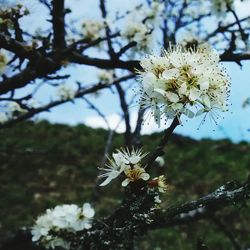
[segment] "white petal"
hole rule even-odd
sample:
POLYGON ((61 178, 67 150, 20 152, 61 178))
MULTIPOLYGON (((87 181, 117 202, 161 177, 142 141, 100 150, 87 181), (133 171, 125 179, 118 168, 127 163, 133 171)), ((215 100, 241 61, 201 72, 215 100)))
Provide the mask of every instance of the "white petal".
POLYGON ((178 90, 179 94, 181 95, 186 94, 187 90, 187 85, 184 83, 183 83, 178 90))
POLYGON ((107 180, 105 180, 100 184, 98 185, 101 186, 105 186, 110 183, 113 178, 109 176, 109 177, 105 179, 107 180))
POLYGON ((203 81, 199 81, 200 89, 201 90, 207 90, 209 87, 209 80, 201 80, 203 81))
POLYGON ((127 177, 122 183, 121 185, 124 187, 126 187, 130 182, 130 181, 127 177))
POLYGON ((205 95, 203 99, 203 101, 206 106, 206 107, 211 108, 211 104, 210 99, 208 95, 205 95))
POLYGON ((85 217, 92 218, 94 216, 95 212, 95 211, 91 206, 89 203, 85 203, 83 206, 83 212, 85 217))
POLYGON ((177 94, 170 92, 166 92, 166 95, 167 97, 170 101, 175 103, 179 101, 179 96, 177 94))
POLYGON ((151 177, 150 176, 148 173, 143 173, 140 175, 141 179, 142 179, 146 181, 147 180, 151 177))
POLYGON ((135 156, 131 156, 129 159, 130 163, 133 164, 137 164, 141 159, 142 158, 136 155, 135 156))
POLYGON ((174 102, 174 103, 179 101, 179 98, 177 94, 167 91, 165 91, 162 89, 155 89, 155 92, 157 92, 161 94, 169 99, 169 101, 174 102))
POLYGON ((195 115, 196 117, 201 115, 204 114, 205 110, 204 108, 200 109, 195 115))
POLYGON ((201 93, 201 91, 196 88, 192 88, 190 91, 189 98, 191 101, 195 101, 196 100, 200 97, 201 93))
POLYGON ((195 116, 194 112, 193 112, 190 110, 186 108, 181 112, 184 114, 189 118, 193 118, 195 116))
POLYGON ((177 78, 179 75, 179 70, 175 68, 167 70, 166 70, 162 73, 162 77, 166 80, 170 80, 174 78, 177 78))
POLYGON ((142 79, 143 87, 144 91, 148 93, 149 92, 153 91, 154 86, 156 83, 158 79, 152 72, 147 72, 149 73, 144 74, 142 79))

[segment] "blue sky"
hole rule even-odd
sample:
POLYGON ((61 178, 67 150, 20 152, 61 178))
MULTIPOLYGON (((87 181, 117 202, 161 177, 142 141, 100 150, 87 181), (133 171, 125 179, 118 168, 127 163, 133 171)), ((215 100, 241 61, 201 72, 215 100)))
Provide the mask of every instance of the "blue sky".
MULTIPOLYGON (((220 120, 217 126, 208 116, 204 125, 199 126, 202 119, 201 117, 196 118, 187 122, 183 122, 183 126, 178 128, 175 132, 198 139, 205 138, 211 138, 215 139, 228 138, 235 142, 245 140, 250 141, 250 132, 247 130, 250 129, 250 107, 243 110, 242 104, 245 99, 250 96, 250 82, 249 75, 250 63, 244 61, 242 69, 236 63, 226 63, 224 64, 232 80, 232 86, 230 100, 231 105, 230 112, 223 114, 224 118, 220 120), (197 130, 198 126, 201 129, 197 130)), ((68 103, 55 108, 50 112, 43 113, 38 116, 39 119, 47 119, 54 123, 64 123, 73 125, 83 123, 95 127, 104 127, 103 121, 93 111, 88 109, 86 103, 81 100, 77 100, 74 104, 68 103)), ((92 96, 88 97, 92 101, 100 108, 102 112, 106 114, 110 122, 111 127, 115 127, 119 120, 118 112, 120 112, 118 99, 111 91, 107 90, 102 92, 101 96, 98 99, 92 96)), ((70 2, 74 15, 68 18, 74 19, 83 18, 95 18, 99 14, 92 10, 98 8, 99 0, 87 0, 79 6, 80 0, 71 0, 70 2)), ((49 27, 48 23, 43 19, 42 13, 46 13, 46 10, 37 5, 32 1, 21 1, 26 3, 31 8, 32 16, 23 20, 23 24, 34 31, 38 26, 49 27), (30 17, 32 20, 32 26, 30 26, 30 17)), ((87 83, 95 82, 95 78, 96 74, 95 69, 85 66, 74 66, 65 70, 65 73, 70 73, 72 76, 70 80, 72 83, 76 80, 81 80, 87 83)), ((124 1, 108 0, 109 3, 113 10, 129 8, 140 1, 130 0, 124 1)), ((42 89, 37 97, 40 100, 44 101, 49 100, 48 92, 51 93, 55 90, 47 86, 42 89)), ((144 124, 143 133, 150 133, 154 131, 162 131, 162 127, 160 130, 152 122, 150 125, 144 124)), ((239 11, 243 17, 246 13, 246 9, 240 6, 239 11)), ((118 131, 122 132, 125 126, 121 125, 118 131)), ((21 91, 20 94, 27 92, 30 87, 21 91)), ((133 122, 136 118, 135 114, 131 114, 133 122)), ((132 108, 130 112, 137 110, 132 108)))

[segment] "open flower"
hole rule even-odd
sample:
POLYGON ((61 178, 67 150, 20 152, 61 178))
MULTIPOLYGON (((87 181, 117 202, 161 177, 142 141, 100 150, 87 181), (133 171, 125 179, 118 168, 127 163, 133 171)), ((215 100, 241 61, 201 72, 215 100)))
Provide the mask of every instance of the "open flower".
POLYGON ((99 169, 104 171, 105 173, 99 175, 100 178, 107 178, 100 185, 100 186, 104 186, 108 184, 112 180, 116 178, 121 174, 123 173, 127 176, 126 180, 122 183, 122 186, 127 186, 129 182, 133 182, 139 179, 148 180, 149 176, 145 171, 144 168, 140 167, 140 163, 143 158, 147 155, 142 153, 142 150, 138 149, 137 150, 133 149, 130 151, 127 149, 120 149, 122 150, 117 150, 117 153, 113 153, 112 155, 113 159, 109 159, 109 163, 103 168, 99 169))
POLYGON ((103 70, 99 70, 98 75, 97 75, 100 82, 104 84, 112 84, 114 81, 114 73, 113 71, 103 70))
POLYGON ((85 20, 82 25, 83 29, 83 32, 84 38, 91 40, 93 40, 98 39, 98 38, 103 36, 104 34, 104 32, 105 24, 103 20, 85 20))
POLYGON ((141 65, 144 70, 139 72, 140 90, 140 105, 146 108, 150 108, 156 122, 160 125, 160 120, 164 114, 167 119, 172 119, 176 116, 183 114, 190 118, 210 111, 213 109, 218 109, 223 111, 227 111, 227 100, 229 93, 229 89, 230 85, 228 77, 224 69, 219 64, 219 54, 207 44, 203 44, 193 48, 186 48, 180 45, 170 47, 169 51, 164 51, 162 56, 149 56, 141 61, 141 65))
POLYGON ((47 248, 55 248, 57 245, 66 249, 70 249, 70 244, 59 236, 56 236, 56 232, 63 230, 66 232, 75 232, 91 228, 91 221, 95 213, 94 209, 93 209, 89 203, 85 203, 82 208, 74 204, 57 206, 52 209, 47 209, 45 214, 38 217, 31 231, 32 235, 32 241, 39 243, 47 248))
POLYGON ((60 99, 61 100, 69 100, 74 99, 76 93, 75 89, 73 89, 70 85, 66 84, 61 84, 57 89, 57 95, 60 99))

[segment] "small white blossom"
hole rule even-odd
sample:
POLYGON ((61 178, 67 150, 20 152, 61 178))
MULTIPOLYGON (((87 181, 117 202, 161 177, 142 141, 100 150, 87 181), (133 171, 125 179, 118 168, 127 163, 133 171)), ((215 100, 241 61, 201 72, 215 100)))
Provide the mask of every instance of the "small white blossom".
POLYGON ((112 180, 116 178, 121 174, 124 173, 126 177, 127 178, 123 181, 122 186, 126 186, 131 182, 133 182, 139 179, 148 180, 149 176, 145 171, 140 165, 140 161, 144 158, 146 154, 143 154, 141 150, 134 150, 134 148, 131 152, 127 149, 128 150, 120 149, 122 150, 117 150, 117 153, 113 153, 113 159, 109 159, 109 163, 103 168, 100 169, 106 172, 98 176, 101 178, 107 178, 100 185, 100 186, 104 186, 106 185, 112 180))
POLYGON ((82 23, 83 30, 83 34, 84 38, 86 38, 90 40, 95 40, 104 35, 104 32, 105 24, 103 20, 85 20, 83 24, 82 23))
POLYGON ((136 47, 132 49, 138 51, 136 52, 147 51, 153 47, 153 42, 155 42, 155 38, 154 29, 159 25, 164 8, 164 4, 157 1, 152 1, 151 6, 143 5, 138 6, 127 15, 124 21, 124 25, 122 26, 120 34, 122 38, 129 42, 133 42, 133 41, 137 43, 136 47))
POLYGON ((121 29, 121 37, 122 37, 130 42, 135 41, 137 44, 137 49, 139 50, 143 50, 147 51, 151 44, 152 38, 152 37, 150 34, 151 31, 150 30, 146 25, 147 24, 140 23, 136 23, 132 20, 131 20, 127 22, 126 25, 122 31, 121 29))
POLYGON ((41 105, 40 104, 36 99, 33 98, 29 99, 26 103, 26 105, 30 108, 37 108, 41 105))
POLYGON ((155 160, 156 164, 157 162, 159 166, 162 167, 164 166, 165 162, 164 158, 160 156, 158 156, 155 160))
POLYGON ((229 93, 229 89, 230 85, 228 77, 224 69, 219 64, 219 56, 217 52, 207 45, 203 44, 195 48, 185 48, 181 45, 171 46, 168 51, 164 51, 162 56, 150 56, 141 60, 141 64, 143 71, 139 72, 140 75, 139 80, 141 84, 140 92, 141 96, 140 100, 140 104, 146 108, 151 107, 151 112, 159 126, 161 117, 165 115, 167 119, 172 119, 176 116, 178 117, 183 114, 190 118, 209 112, 213 109, 227 111, 227 100, 229 93))
POLYGON ((66 249, 70 249, 70 244, 59 236, 55 236, 50 234, 52 232, 58 232, 59 230, 63 230, 66 232, 75 232, 91 228, 91 220, 95 214, 94 210, 89 203, 85 203, 82 208, 74 204, 57 206, 53 209, 47 209, 45 214, 38 217, 31 231, 32 235, 32 241, 36 242, 38 241, 39 243, 47 248, 51 248, 54 249, 57 245, 66 249))
POLYGON ((0 112, 0 124, 3 124, 8 121, 8 117, 5 112, 0 112))
POLYGON ((6 115, 8 116, 8 120, 9 119, 15 118, 22 113, 24 113, 27 111, 21 107, 17 102, 8 102, 7 105, 6 115))
POLYGON ((59 85, 59 87, 57 89, 57 95, 60 99, 61 100, 69 100, 74 99, 76 92, 76 90, 71 87, 72 86, 65 84, 61 84, 63 85, 59 85))
POLYGON ((97 75, 100 82, 104 84, 112 84, 114 81, 114 76, 113 71, 103 70, 99 70, 98 75, 97 75))
POLYGON ((154 202, 160 204, 162 201, 159 196, 160 195, 158 195, 154 197, 154 202))

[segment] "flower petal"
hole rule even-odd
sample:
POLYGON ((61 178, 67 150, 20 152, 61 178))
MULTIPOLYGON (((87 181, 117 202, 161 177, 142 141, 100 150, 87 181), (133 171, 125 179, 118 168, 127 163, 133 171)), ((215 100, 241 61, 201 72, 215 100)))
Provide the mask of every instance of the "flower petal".
POLYGON ((122 183, 121 185, 124 187, 126 187, 130 182, 130 181, 127 177, 122 183))
POLYGON ((141 179, 142 179, 146 181, 147 180, 151 177, 150 176, 148 173, 143 173, 140 175, 141 179))

